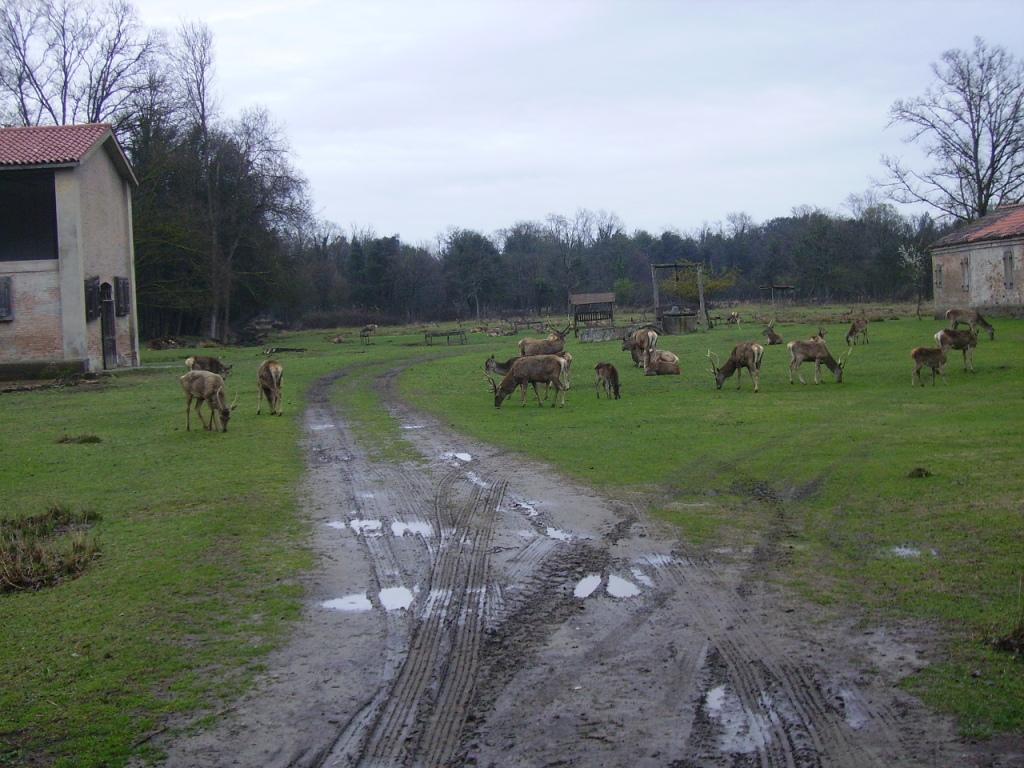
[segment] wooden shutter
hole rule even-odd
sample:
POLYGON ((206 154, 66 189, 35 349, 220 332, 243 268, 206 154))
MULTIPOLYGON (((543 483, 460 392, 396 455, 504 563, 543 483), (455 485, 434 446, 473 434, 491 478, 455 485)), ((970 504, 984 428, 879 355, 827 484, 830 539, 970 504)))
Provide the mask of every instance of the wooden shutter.
POLYGON ((115 311, 116 316, 126 316, 130 313, 131 299, 130 279, 116 276, 114 285, 115 311))
POLYGON ((85 281, 85 292, 86 320, 91 321, 99 318, 101 310, 100 290, 99 277, 90 278, 85 281))
POLYGON ((0 321, 12 321, 14 317, 13 296, 13 278, 9 276, 0 277, 0 321))

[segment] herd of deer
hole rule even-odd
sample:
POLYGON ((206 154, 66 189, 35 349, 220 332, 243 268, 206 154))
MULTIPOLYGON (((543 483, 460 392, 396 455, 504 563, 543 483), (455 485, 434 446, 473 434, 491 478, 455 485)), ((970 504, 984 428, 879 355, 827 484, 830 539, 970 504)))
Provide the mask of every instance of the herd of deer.
MULTIPOLYGON (((565 339, 570 327, 560 330, 551 327, 549 337, 542 339, 523 338, 519 343, 519 355, 499 363, 492 354, 485 363, 485 375, 492 389, 496 408, 517 389, 521 388, 521 404, 526 405, 527 387, 532 384, 538 405, 542 405, 537 384, 545 384, 545 401, 551 387, 555 386, 556 394, 552 407, 559 403, 564 406, 573 356, 565 350, 565 339), (495 381, 494 374, 503 376, 500 382, 495 381)), ((920 370, 924 367, 931 367, 934 381, 936 372, 942 376, 948 349, 963 351, 965 370, 973 370, 973 352, 977 344, 977 328, 985 328, 994 340, 994 328, 975 310, 950 309, 945 316, 952 326, 935 334, 937 348, 917 347, 911 353, 915 365, 911 384, 921 383, 920 370), (960 323, 969 326, 967 330, 957 330, 960 323)), ((848 352, 838 358, 833 357, 825 342, 825 331, 821 328, 809 339, 789 342, 789 381, 794 383, 794 373, 802 385, 806 383, 800 370, 803 363, 815 363, 814 384, 821 383, 821 366, 827 367, 837 383, 842 383, 846 365, 855 346, 869 343, 867 317, 853 319, 845 338, 848 352)), ((658 332, 646 325, 624 337, 621 350, 630 352, 634 367, 643 367, 644 375, 680 375, 679 357, 670 351, 657 349, 658 332)), ((735 373, 737 377, 737 390, 741 387, 741 373, 745 368, 753 383, 754 393, 758 392, 764 347, 755 341, 736 344, 724 365, 709 349, 707 355, 718 390, 735 373)), ((595 393, 600 400, 602 389, 608 399, 620 397, 619 373, 611 362, 599 362, 595 367, 595 393)), ((762 330, 770 345, 783 344, 783 339, 774 328, 774 319, 762 330)))
MULTIPOLYGON (((225 365, 217 357, 203 356, 193 356, 186 359, 185 364, 189 371, 179 379, 186 396, 186 429, 190 432, 190 416, 193 402, 195 402, 195 410, 206 430, 213 430, 216 426, 225 433, 231 414, 237 406, 237 396, 228 406, 225 389, 225 378, 231 373, 231 366, 225 365), (210 411, 209 423, 204 417, 200 409, 205 402, 210 411)), ((275 360, 269 359, 262 362, 257 371, 258 401, 257 416, 261 413, 264 397, 270 407, 272 415, 283 415, 281 406, 283 366, 275 360)))

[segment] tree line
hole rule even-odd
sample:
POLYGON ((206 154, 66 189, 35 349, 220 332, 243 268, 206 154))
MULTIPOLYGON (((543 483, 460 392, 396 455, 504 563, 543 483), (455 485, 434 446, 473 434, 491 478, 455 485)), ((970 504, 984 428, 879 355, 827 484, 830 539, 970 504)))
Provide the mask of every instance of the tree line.
MULTIPOLYGON (((630 230, 614 213, 587 211, 514 223, 492 234, 453 228, 428 245, 403 242, 398 234, 381 236, 368 229, 347 231, 314 215, 306 181, 292 164, 286 136, 267 111, 257 106, 226 116, 217 103, 214 36, 203 23, 185 22, 170 34, 146 29, 126 0, 0 0, 0 122, 11 125, 111 122, 140 180, 134 199, 137 303, 143 335, 202 334, 225 340, 246 319, 265 314, 290 323, 324 327, 373 321, 402 322, 565 311, 572 292, 614 291, 620 304, 648 306, 652 303, 651 263, 702 264, 713 298, 755 298, 768 285, 792 285, 803 300, 920 300, 930 296, 931 278, 926 248, 957 219, 970 220, 999 203, 1017 200, 1024 185, 1024 77, 1020 66, 1005 50, 976 41, 974 52, 946 52, 934 92, 894 104, 891 119, 914 127, 910 140, 945 136, 953 147, 928 146, 939 165, 931 172, 913 172, 897 159, 887 158, 889 200, 928 202, 945 218, 907 216, 871 193, 851 196, 843 213, 805 206, 760 224, 742 212, 687 232, 630 230), (980 130, 970 110, 977 102, 998 122, 998 131, 972 143, 970 131, 980 130), (961 88, 966 110, 944 118, 932 108, 961 88), (958 172, 976 180, 951 201, 940 192, 958 172), (989 100, 972 100, 970 89, 980 87, 989 100)), ((670 294, 685 303, 693 291, 678 285, 670 294)))

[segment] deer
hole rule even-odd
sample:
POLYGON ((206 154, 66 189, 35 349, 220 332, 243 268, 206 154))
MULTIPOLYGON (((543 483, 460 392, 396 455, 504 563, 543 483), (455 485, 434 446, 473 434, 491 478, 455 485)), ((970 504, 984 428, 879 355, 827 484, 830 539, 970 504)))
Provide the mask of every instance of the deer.
POLYGON ((571 324, 561 331, 549 326, 551 332, 546 339, 523 338, 517 345, 521 356, 550 355, 558 354, 564 350, 565 338, 571 328, 571 324))
POLYGON ((978 340, 978 334, 972 330, 943 329, 936 333, 934 337, 938 346, 944 348, 949 348, 962 351, 964 362, 964 370, 969 370, 974 373, 973 356, 978 340))
POLYGON ((971 309, 951 308, 945 312, 946 320, 951 323, 951 328, 955 330, 961 324, 967 325, 972 331, 976 331, 977 326, 987 330, 990 340, 994 340, 994 327, 976 310, 971 309))
POLYGON ((849 347, 846 359, 837 361, 828 350, 823 338, 817 336, 808 341, 791 341, 787 346, 790 353, 790 383, 793 384, 793 373, 796 372, 801 384, 807 384, 798 370, 804 361, 813 361, 815 365, 815 376, 814 383, 819 384, 821 379, 820 368, 823 363, 833 373, 836 383, 842 383, 844 368, 851 352, 854 347, 849 347))
POLYGON ((738 328, 741 324, 740 314, 736 311, 732 311, 726 319, 726 324, 735 324, 738 328))
MULTIPOLYGON (((507 374, 513 363, 518 360, 522 359, 520 355, 510 358, 504 362, 498 362, 493 353, 485 362, 485 374, 489 380, 493 380, 491 374, 497 374, 502 375, 507 374)), ((563 379, 566 389, 570 387, 569 374, 573 357, 570 352, 563 352, 556 355, 564 362, 563 373, 563 379)), ((545 389, 544 401, 547 400, 550 388, 548 385, 545 389)))
POLYGON ((845 339, 848 346, 857 344, 857 339, 862 336, 864 343, 869 343, 868 332, 868 321, 866 317, 854 319, 846 335, 845 339))
POLYGON ((762 333, 767 337, 769 345, 778 345, 783 343, 783 338, 774 329, 775 320, 773 318, 763 330, 762 333))
POLYGON ((277 360, 269 359, 262 362, 257 371, 258 401, 257 415, 260 415, 264 397, 270 406, 272 415, 282 415, 283 411, 281 407, 283 367, 277 360))
POLYGON ((644 376, 663 375, 680 375, 679 360, 678 356, 671 352, 666 350, 647 350, 644 355, 644 376))
POLYGON ((925 386, 920 374, 921 367, 931 367, 933 387, 935 383, 935 376, 937 371, 944 382, 948 383, 945 376, 944 367, 947 361, 946 347, 942 346, 936 348, 918 347, 913 349, 911 353, 915 366, 912 376, 912 387, 916 381, 925 386))
POLYGON ((640 328, 631 335, 627 335, 623 339, 622 351, 630 351, 635 367, 641 367, 644 359, 645 352, 655 349, 657 344, 658 336, 657 332, 649 328, 640 328))
POLYGON ((717 357, 709 349, 707 355, 712 367, 711 371, 715 377, 716 388, 720 390, 726 379, 737 373, 737 391, 741 388, 742 375, 740 369, 746 368, 753 382, 755 394, 759 391, 759 377, 764 347, 756 342, 742 342, 734 347, 729 358, 724 365, 720 365, 717 357))
POLYGON ((226 377, 231 373, 232 366, 226 365, 218 358, 210 356, 189 356, 185 362, 186 368, 193 371, 199 370, 208 371, 226 377))
POLYGON ((562 380, 564 361, 555 355, 531 355, 522 357, 514 362, 499 384, 495 384, 493 379, 489 379, 494 395, 495 408, 500 408, 501 404, 518 386, 522 389, 521 405, 525 407, 527 386, 532 384, 538 405, 542 407, 537 386, 540 382, 556 388, 557 394, 552 403, 553 408, 561 398, 561 407, 565 405, 565 386, 562 380))
POLYGON ((186 406, 186 429, 190 432, 190 415, 192 403, 196 400, 195 409, 207 431, 212 431, 215 418, 219 416, 220 430, 226 432, 231 413, 236 407, 237 396, 229 407, 225 401, 224 379, 218 374, 202 370, 193 370, 180 377, 181 386, 187 397, 186 406), (200 409, 204 401, 211 410, 209 424, 204 418, 200 409))
POLYGON ((620 384, 617 370, 613 364, 605 362, 599 362, 595 367, 595 388, 597 399, 601 399, 601 390, 603 388, 608 399, 620 399, 620 384))

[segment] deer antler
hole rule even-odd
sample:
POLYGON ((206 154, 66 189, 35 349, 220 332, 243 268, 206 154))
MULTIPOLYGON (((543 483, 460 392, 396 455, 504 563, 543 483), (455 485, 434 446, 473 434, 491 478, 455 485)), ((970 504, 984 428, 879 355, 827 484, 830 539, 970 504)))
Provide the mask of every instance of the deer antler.
POLYGON ((238 394, 236 392, 236 394, 230 406, 230 410, 234 411, 237 407, 238 394))
POLYGON ((489 383, 491 387, 494 394, 497 394, 497 387, 496 383, 492 377, 486 374, 485 373, 485 378, 489 383))
POLYGON ((709 348, 707 352, 707 357, 712 366, 711 372, 716 375, 720 367, 717 355, 713 354, 709 348))

